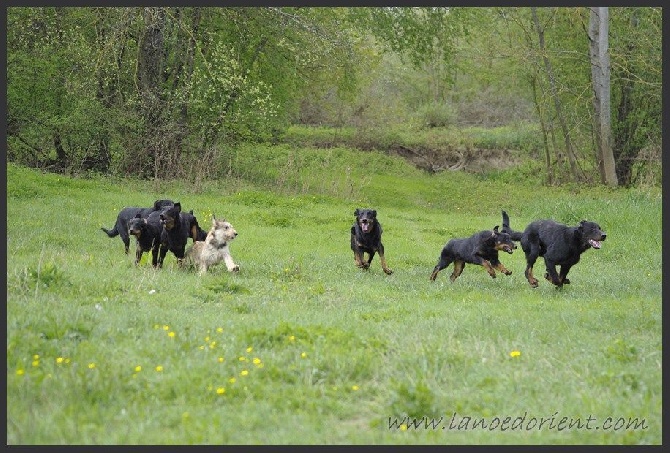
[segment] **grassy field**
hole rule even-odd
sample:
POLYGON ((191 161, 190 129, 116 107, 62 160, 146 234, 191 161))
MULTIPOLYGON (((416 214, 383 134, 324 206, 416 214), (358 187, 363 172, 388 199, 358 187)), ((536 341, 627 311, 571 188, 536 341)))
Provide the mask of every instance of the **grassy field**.
MULTIPOLYGON (((661 189, 548 188, 456 173, 427 176, 393 158, 341 149, 299 151, 281 148, 240 150, 221 164, 247 168, 247 174, 197 184, 105 179, 76 179, 8 166, 7 181, 7 444, 662 444, 661 189), (543 279, 533 290, 523 276, 525 264, 521 249, 501 259, 514 274, 491 279, 482 268, 468 265, 456 283, 449 282, 450 267, 431 284, 429 276, 446 240, 499 225, 501 208, 510 213, 512 226, 520 230, 532 219, 548 217, 573 225, 583 218, 597 221, 609 235, 601 250, 588 250, 570 273, 571 284, 558 291, 543 279), (154 270, 145 257, 137 268, 118 238, 109 239, 99 227, 111 227, 123 206, 148 206, 160 197, 179 201, 208 228, 212 214, 228 219, 240 234, 230 247, 240 274, 229 274, 222 264, 201 278, 192 270, 178 269, 174 256, 168 254, 164 269, 154 270), (387 260, 395 274, 385 276, 376 257, 368 272, 355 268, 349 244, 349 230, 356 207, 374 207, 383 226, 387 260)), ((543 264, 538 262, 535 275, 543 275, 543 264)))

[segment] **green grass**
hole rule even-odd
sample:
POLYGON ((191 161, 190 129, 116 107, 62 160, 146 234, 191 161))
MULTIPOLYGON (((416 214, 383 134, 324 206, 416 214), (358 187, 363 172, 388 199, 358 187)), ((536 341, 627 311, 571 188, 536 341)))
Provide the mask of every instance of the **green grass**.
POLYGON ((7 172, 7 444, 658 444, 662 443, 661 194, 659 189, 550 188, 454 173, 427 176, 388 156, 340 149, 310 150, 259 147, 238 149, 233 174, 225 180, 208 181, 198 193, 191 184, 107 179, 73 179, 9 165, 7 172), (601 250, 588 250, 570 273, 571 284, 557 291, 544 280, 533 290, 523 277, 524 261, 521 250, 501 258, 513 274, 492 279, 479 267, 467 266, 459 279, 450 284, 446 268, 432 284, 428 278, 446 240, 500 224, 500 209, 508 210, 513 227, 520 229, 533 219, 547 216, 572 225, 583 218, 597 221, 609 235, 601 250), (157 198, 172 198, 193 211, 205 227, 213 214, 226 217, 239 233, 230 250, 241 271, 230 275, 221 264, 203 277, 177 267, 174 256, 168 255, 163 270, 153 270, 145 257, 137 268, 118 238, 108 239, 99 226, 111 227, 122 206, 148 206, 157 198), (376 257, 367 273, 355 267, 349 245, 349 230, 356 207, 375 207, 383 226, 387 260, 395 274, 385 276, 376 257), (526 416, 524 429, 389 429, 389 417, 442 418, 446 427, 454 415, 487 421, 526 416), (646 429, 597 429, 608 417, 644 420, 646 429), (592 421, 590 428, 557 429, 562 417, 592 421), (531 424, 541 418, 548 419, 541 430, 531 424))

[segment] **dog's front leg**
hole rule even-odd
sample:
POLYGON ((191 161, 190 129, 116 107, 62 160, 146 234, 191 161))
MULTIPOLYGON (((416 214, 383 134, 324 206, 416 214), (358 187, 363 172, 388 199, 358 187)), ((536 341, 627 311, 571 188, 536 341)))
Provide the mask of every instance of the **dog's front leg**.
POLYGON ((489 261, 485 259, 482 259, 481 265, 486 269, 488 273, 492 278, 496 278, 496 274, 494 269, 489 261))
POLYGON ((501 272, 506 275, 511 275, 512 273, 512 271, 508 270, 501 262, 494 263, 492 263, 492 264, 494 268, 495 269, 501 272))
POLYGON ((224 257, 224 261, 226 265, 229 272, 235 272, 239 271, 239 266, 235 264, 233 260, 231 255, 227 254, 224 257))
POLYGON ((556 270, 556 264, 551 261, 545 260, 546 267, 547 271, 545 274, 545 279, 546 279, 556 286, 560 288, 563 284, 562 280, 559 276, 556 270))
POLYGON ((391 275, 393 272, 387 265, 385 257, 383 250, 379 249, 379 254, 381 265, 383 270, 387 275, 391 275))
POLYGON ((363 253, 360 248, 356 247, 355 249, 354 247, 354 258, 356 266, 362 268, 366 269, 369 265, 368 264, 364 262, 364 258, 363 253))

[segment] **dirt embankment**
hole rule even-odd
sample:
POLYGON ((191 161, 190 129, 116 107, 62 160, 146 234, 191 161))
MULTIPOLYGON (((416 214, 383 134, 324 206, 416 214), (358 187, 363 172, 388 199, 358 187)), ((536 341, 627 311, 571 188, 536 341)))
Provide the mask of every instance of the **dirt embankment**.
POLYGON ((389 153, 401 156, 417 167, 430 173, 435 173, 447 170, 452 171, 464 171, 472 173, 479 173, 508 168, 519 164, 520 160, 513 151, 505 149, 428 149, 424 148, 412 149, 402 146, 395 146, 389 153))

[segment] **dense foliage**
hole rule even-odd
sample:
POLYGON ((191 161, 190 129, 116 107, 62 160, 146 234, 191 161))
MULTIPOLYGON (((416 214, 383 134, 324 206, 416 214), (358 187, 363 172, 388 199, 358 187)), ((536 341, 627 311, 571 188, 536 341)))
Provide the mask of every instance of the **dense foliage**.
MULTIPOLYGON (((7 10, 7 114, 8 160, 54 171, 116 173, 158 178, 179 178, 197 173, 208 177, 211 165, 226 149, 243 142, 278 142, 292 123, 355 127, 362 131, 393 130, 401 125, 415 130, 455 126, 512 126, 524 123, 538 124, 542 132, 544 152, 533 157, 546 162, 547 182, 559 183, 571 180, 596 181, 598 164, 595 150, 587 32, 589 8, 529 8, 439 8, 141 7, 12 7, 7 10)), ((613 138, 619 184, 635 184, 647 163, 659 160, 661 137, 661 9, 645 7, 610 8, 613 138)))

